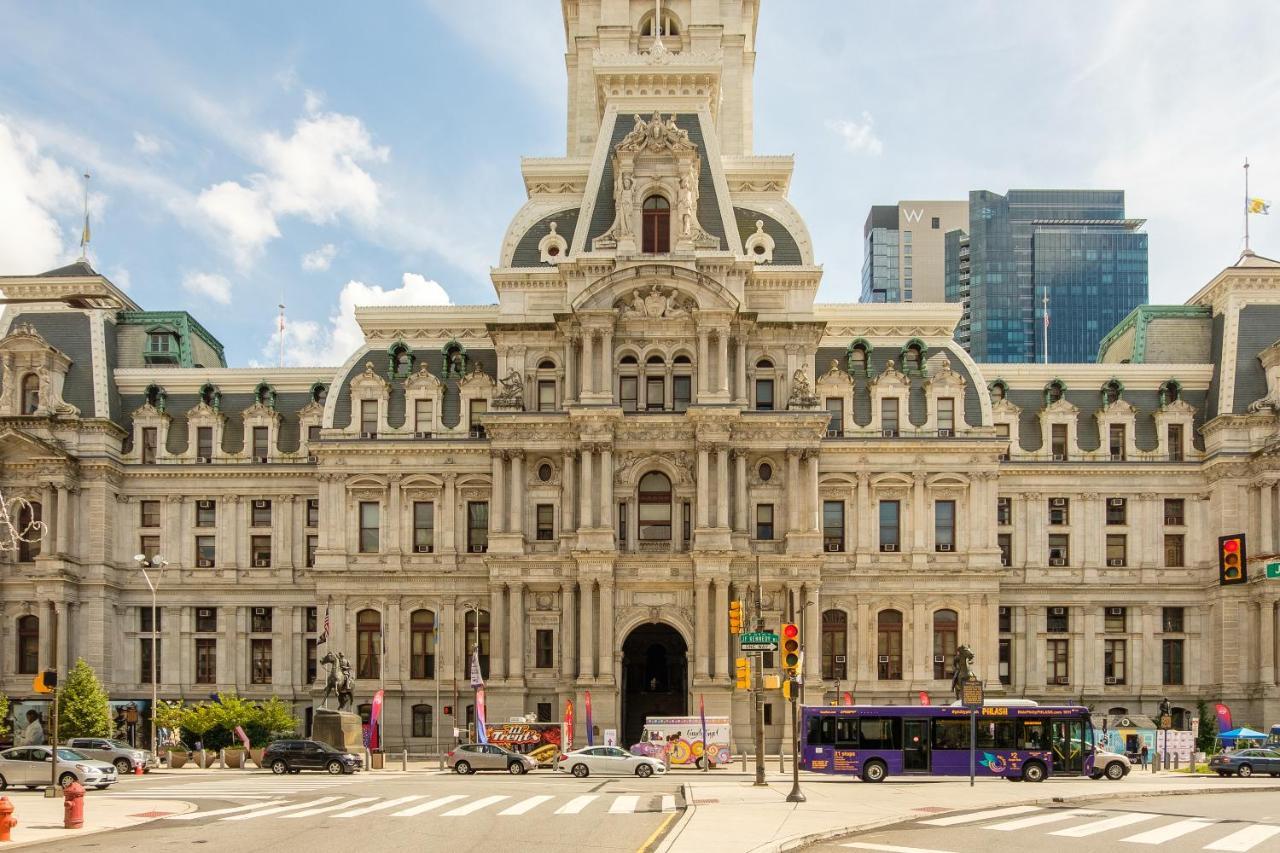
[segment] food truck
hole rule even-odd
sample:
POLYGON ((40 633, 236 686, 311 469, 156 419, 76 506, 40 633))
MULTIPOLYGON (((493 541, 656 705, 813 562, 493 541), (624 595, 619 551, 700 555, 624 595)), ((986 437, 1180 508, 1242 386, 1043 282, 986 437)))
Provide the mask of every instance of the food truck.
POLYGON ((694 765, 702 768, 704 755, 710 754, 711 766, 728 764, 731 760, 730 742, 731 734, 729 717, 706 717, 706 734, 708 745, 704 745, 702 737, 702 719, 697 716, 677 717, 647 717, 639 742, 629 748, 632 753, 666 760, 671 767, 694 765))

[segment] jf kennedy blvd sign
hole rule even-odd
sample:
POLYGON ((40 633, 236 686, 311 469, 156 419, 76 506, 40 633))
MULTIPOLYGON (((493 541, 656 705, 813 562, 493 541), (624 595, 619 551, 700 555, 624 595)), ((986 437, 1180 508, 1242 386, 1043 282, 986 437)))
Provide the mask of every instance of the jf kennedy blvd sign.
POLYGON ((768 652, 777 651, 779 646, 779 636, 775 633, 764 631, 745 632, 740 635, 740 650, 745 651, 764 651, 768 652))

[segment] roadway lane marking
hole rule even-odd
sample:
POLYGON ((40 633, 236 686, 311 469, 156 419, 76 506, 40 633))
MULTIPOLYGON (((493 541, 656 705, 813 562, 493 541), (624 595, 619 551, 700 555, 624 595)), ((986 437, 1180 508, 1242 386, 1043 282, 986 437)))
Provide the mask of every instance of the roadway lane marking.
POLYGON ((1096 815, 1098 811, 1092 810, 1059 810, 1050 813, 1017 819, 982 827, 987 830, 1006 831, 1011 831, 1070 819, 1075 817, 1096 815))
POLYGON ((1177 821, 1171 824, 1121 839, 1122 842, 1150 845, 1162 844, 1197 830, 1214 825, 1218 821, 1200 818, 1191 818, 1185 820, 1177 821))
POLYGON ((902 846, 865 843, 845 843, 840 846, 849 848, 874 851, 880 851, 883 853, 953 853, 953 851, 947 851, 928 848, 919 848, 902 846))
POLYGON ((1086 837, 1156 818, 1156 814, 1136 813, 1128 813, 1066 829, 1051 832, 1049 835, 1075 838, 1086 837))
POLYGON ((1280 833, 1280 826, 1260 824, 1255 824, 1238 831, 1204 847, 1203 850, 1226 851, 1234 851, 1234 853, 1243 853, 1250 850, 1258 844, 1280 833))
POLYGON ((167 816, 166 820, 190 820, 236 813, 254 809, 268 808, 286 803, 285 799, 270 801, 208 811, 200 811, 167 816))
POLYGON ((423 799, 427 795, 410 795, 355 809, 351 811, 341 813, 333 816, 339 818, 352 818, 379 811, 423 799))
POLYGON ((319 805, 341 799, 337 796, 330 796, 307 802, 276 807, 222 818, 223 821, 238 821, 258 818, 319 805))
POLYGON ((1033 806, 1015 806, 921 821, 918 823, 931 826, 949 826, 980 821, 988 819, 1041 811, 1041 807, 1033 806))
POLYGON ((362 797, 331 805, 283 815, 284 819, 304 818, 323 813, 354 807, 364 803, 376 801, 378 797, 362 797))
POLYGON ((609 814, 627 814, 634 813, 638 807, 639 801, 639 796, 619 796, 614 801, 609 810, 609 814))
POLYGON ((539 795, 532 796, 498 813, 501 816, 516 816, 525 814, 540 805, 552 799, 552 795, 539 795))
POLYGON ((600 795, 589 794, 576 797, 555 811, 556 815, 565 814, 578 814, 588 805, 600 795))
POLYGON ((467 795, 455 794, 441 797, 392 814, 391 817, 410 817, 425 813, 434 809, 459 800, 465 799, 467 795))
POLYGON ((672 812, 676 811, 676 804, 674 795, 663 795, 661 802, 661 812, 672 812))
POLYGON ((441 817, 451 817, 466 816, 496 803, 510 798, 506 795, 494 795, 485 797, 468 804, 443 813, 441 817))

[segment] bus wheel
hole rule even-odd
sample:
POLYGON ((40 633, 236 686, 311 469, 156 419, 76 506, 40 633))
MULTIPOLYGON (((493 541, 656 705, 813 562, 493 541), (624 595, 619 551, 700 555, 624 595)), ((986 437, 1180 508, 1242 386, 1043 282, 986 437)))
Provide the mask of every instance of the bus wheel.
POLYGON ((1037 761, 1033 761, 1023 766, 1022 780, 1030 782, 1042 782, 1046 776, 1046 770, 1043 764, 1037 761))
POLYGON ((863 781, 868 782, 877 783, 883 781, 887 774, 887 768, 883 761, 874 760, 865 764, 862 771, 861 777, 863 781))

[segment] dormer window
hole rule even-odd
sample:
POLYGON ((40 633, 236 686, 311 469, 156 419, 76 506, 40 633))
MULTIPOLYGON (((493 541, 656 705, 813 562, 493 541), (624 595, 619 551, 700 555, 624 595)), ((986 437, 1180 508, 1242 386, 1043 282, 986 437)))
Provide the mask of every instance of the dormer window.
POLYGON ((258 385, 254 393, 256 403, 268 408, 273 408, 275 400, 275 393, 269 384, 263 382, 258 385))
POLYGON ((200 399, 203 404, 211 408, 216 410, 220 407, 221 395, 216 386, 207 383, 200 388, 200 399))
POLYGON ((389 353, 389 370, 392 378, 404 378, 410 375, 413 369, 415 357, 407 346, 401 342, 392 347, 389 353))
POLYGON ((145 395, 146 403, 153 408, 162 413, 166 410, 167 394, 163 388, 154 384, 146 386, 145 395))
POLYGON ((924 362, 924 352, 925 348, 922 342, 917 339, 913 339, 907 343, 901 353, 902 371, 906 373, 921 373, 924 362))
POLYGON ((643 206, 642 237, 642 252, 650 254, 666 253, 670 251, 670 205, 667 199, 660 195, 654 195, 645 199, 643 206))
POLYGON ((315 383, 310 390, 310 400, 318 405, 324 405, 327 394, 327 387, 321 383, 315 383))
POLYGON ((856 375, 866 375, 868 368, 868 346, 863 342, 859 341, 854 343, 849 350, 848 362, 850 371, 856 375))
POLYGON ((1102 393, 1104 405, 1110 405, 1119 401, 1121 396, 1122 386, 1118 381, 1113 379, 1108 382, 1103 386, 1102 393))
POLYGON ((1045 400, 1047 405, 1055 403, 1063 399, 1066 389, 1062 382, 1058 380, 1054 380, 1045 387, 1045 400))
POLYGON ((152 364, 178 364, 180 359, 180 348, 177 331, 166 326, 156 326, 147 330, 147 340, 143 355, 145 363, 152 364))
POLYGON ((39 376, 34 373, 27 373, 21 381, 21 415, 35 415, 40 405, 39 376))
POLYGON ((1180 383, 1176 380, 1171 379, 1164 383, 1160 389, 1160 405, 1163 407, 1179 400, 1181 389, 1180 383))
POLYGON ((1001 401, 1006 398, 1007 388, 1003 381, 998 380, 990 386, 990 395, 993 403, 1001 401))

